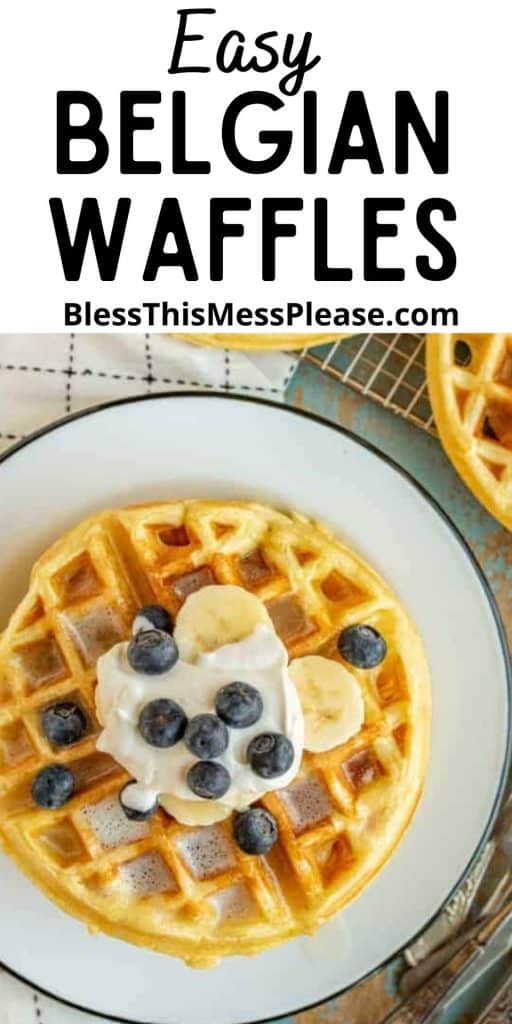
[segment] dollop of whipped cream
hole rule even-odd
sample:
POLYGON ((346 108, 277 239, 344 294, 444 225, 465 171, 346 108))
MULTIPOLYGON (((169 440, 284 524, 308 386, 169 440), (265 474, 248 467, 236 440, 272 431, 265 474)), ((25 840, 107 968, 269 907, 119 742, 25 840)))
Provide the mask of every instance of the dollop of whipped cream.
POLYGON ((250 683, 258 689, 263 701, 263 714, 254 725, 243 729, 229 728, 229 743, 225 752, 215 760, 224 765, 231 777, 231 786, 222 799, 222 805, 229 809, 242 810, 267 792, 287 786, 299 771, 304 745, 304 720, 298 693, 287 671, 288 657, 286 648, 270 626, 259 624, 247 638, 200 655, 195 665, 180 660, 168 671, 156 676, 143 675, 132 668, 127 659, 127 643, 117 644, 99 659, 97 669, 96 708, 99 721, 103 728, 97 742, 98 749, 109 754, 129 772, 138 784, 129 787, 126 796, 135 810, 146 811, 158 800, 165 804, 166 795, 189 803, 212 804, 218 801, 206 801, 194 794, 187 785, 187 771, 197 759, 187 748, 182 740, 170 748, 160 749, 149 745, 138 730, 138 720, 143 707, 156 698, 170 698, 181 706, 189 719, 198 714, 215 711, 215 697, 221 686, 236 681, 250 683), (261 778, 252 769, 245 755, 252 738, 267 731, 283 733, 293 744, 294 758, 288 771, 274 780, 261 778))

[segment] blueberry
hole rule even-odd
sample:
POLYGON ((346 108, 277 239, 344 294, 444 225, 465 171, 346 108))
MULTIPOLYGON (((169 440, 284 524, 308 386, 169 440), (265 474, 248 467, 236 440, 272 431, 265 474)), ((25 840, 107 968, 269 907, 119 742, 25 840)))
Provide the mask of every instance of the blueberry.
POLYGON ((239 847, 247 854, 265 854, 272 848, 278 837, 278 828, 275 818, 266 810, 262 808, 250 808, 237 815, 234 822, 233 830, 235 839, 239 847))
POLYGON ((143 631, 150 631, 154 629, 170 634, 174 631, 171 617, 167 610, 162 606, 157 604, 150 604, 139 609, 134 620, 132 630, 134 636, 143 631))
POLYGON ((87 719, 81 707, 71 701, 60 701, 46 708, 43 712, 41 718, 43 730, 50 742, 57 746, 67 746, 75 743, 83 737, 87 728, 87 719))
POLYGON ((213 761, 203 760, 195 763, 189 770, 187 774, 187 782, 189 787, 196 795, 205 799, 219 799, 226 793, 229 788, 231 781, 229 773, 225 767, 221 764, 213 761))
POLYGON ((287 737, 279 733, 269 732, 254 737, 249 744, 247 751, 248 760, 254 772, 263 778, 272 778, 280 776, 287 772, 293 762, 294 754, 293 745, 287 737))
POLYGON ((180 706, 171 699, 161 698, 152 701, 145 705, 140 714, 138 724, 140 733, 149 745, 161 748, 167 748, 173 746, 183 737, 187 723, 186 715, 180 706))
POLYGON ((60 807, 68 801, 73 794, 75 785, 73 775, 69 768, 60 764, 53 764, 42 769, 36 776, 32 784, 31 791, 34 802, 41 807, 48 809, 55 809, 60 807))
POLYGON ((152 629, 139 632, 129 643, 127 654, 129 663, 133 669, 144 674, 151 675, 160 674, 169 670, 175 665, 179 656, 177 646, 172 636, 162 630, 152 629))
POLYGON ((123 798, 123 794, 131 787, 137 783, 131 781, 126 783, 119 793, 119 803, 125 815, 129 820, 138 821, 146 821, 154 815, 158 807, 158 802, 156 802, 146 811, 141 811, 131 807, 124 803, 123 798))
POLYGON ((356 625, 348 627, 340 633, 337 643, 338 650, 342 658, 355 667, 363 669, 370 669, 375 667, 383 661, 387 653, 387 646, 385 640, 377 630, 368 625, 356 625))
POLYGON ((234 728, 246 728, 256 723, 262 715, 263 709, 263 702, 259 691, 253 686, 247 683, 239 682, 234 682, 224 686, 218 691, 215 703, 215 709, 220 718, 228 725, 234 728))
POLYGON ((215 714, 200 714, 189 720, 184 737, 184 741, 190 752, 201 759, 206 759, 218 757, 227 749, 229 738, 227 727, 215 714))

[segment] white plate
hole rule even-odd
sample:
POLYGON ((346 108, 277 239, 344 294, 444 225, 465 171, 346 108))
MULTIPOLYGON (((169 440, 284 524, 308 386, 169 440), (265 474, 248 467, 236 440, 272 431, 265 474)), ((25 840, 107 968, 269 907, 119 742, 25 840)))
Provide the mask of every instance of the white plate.
POLYGON ((102 1014, 155 1024, 235 1024, 289 1013, 338 993, 378 967, 422 929, 458 883, 489 830, 501 792, 509 750, 509 669, 500 621, 485 582, 463 541, 448 520, 405 474, 355 438, 316 419, 270 404, 215 396, 175 395, 125 402, 84 414, 47 430, 7 455, 1 464, 0 555, 0 626, 25 587, 27 571, 36 553, 82 517, 107 505, 175 496, 247 497, 297 509, 327 521, 385 575, 410 610, 423 636, 431 666, 433 690, 433 745, 426 792, 412 825, 391 862, 354 904, 312 938, 298 939, 253 959, 233 959, 210 971, 196 972, 178 962, 102 936, 90 937, 81 924, 60 912, 20 875, 8 860, 0 858, 0 960, 11 970, 60 998, 102 1014))

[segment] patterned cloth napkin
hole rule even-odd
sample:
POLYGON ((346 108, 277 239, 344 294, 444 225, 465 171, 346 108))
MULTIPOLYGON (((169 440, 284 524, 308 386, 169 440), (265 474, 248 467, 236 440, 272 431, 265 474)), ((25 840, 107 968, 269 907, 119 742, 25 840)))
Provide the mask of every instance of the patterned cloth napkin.
MULTIPOLYGON (((158 392, 196 390, 233 392, 281 401, 299 358, 282 352, 248 353, 199 347, 161 335, 36 335, 0 335, 0 451, 45 424, 79 410, 115 399, 158 392)), ((38 993, 0 969, 0 1024, 92 1024, 97 1017, 76 1011, 38 993)))

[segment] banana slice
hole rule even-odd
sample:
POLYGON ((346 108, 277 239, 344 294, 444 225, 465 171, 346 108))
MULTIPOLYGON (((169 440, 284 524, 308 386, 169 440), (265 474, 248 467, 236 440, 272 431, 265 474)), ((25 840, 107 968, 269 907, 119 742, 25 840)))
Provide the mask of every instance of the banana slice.
POLYGON ((198 825, 205 826, 224 820, 232 813, 232 809, 217 801, 207 802, 182 799, 168 794, 160 795, 159 802, 166 811, 179 822, 186 825, 198 825))
POLYGON ((297 689, 304 717, 305 727, 304 748, 315 753, 329 750, 345 742, 360 730, 364 721, 364 703, 360 687, 355 676, 337 662, 320 656, 306 656, 290 662, 289 674, 297 689))
POLYGON ((258 598, 242 588, 234 585, 212 585, 203 588, 189 596, 180 610, 176 618, 174 633, 180 656, 186 662, 195 663, 200 654, 218 649, 224 645, 237 642, 249 636, 258 625, 263 624, 273 629, 273 624, 265 606, 258 598))

